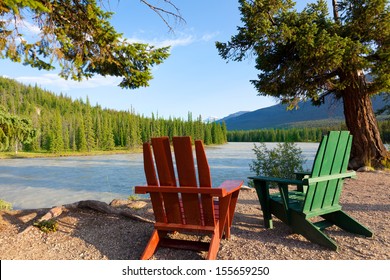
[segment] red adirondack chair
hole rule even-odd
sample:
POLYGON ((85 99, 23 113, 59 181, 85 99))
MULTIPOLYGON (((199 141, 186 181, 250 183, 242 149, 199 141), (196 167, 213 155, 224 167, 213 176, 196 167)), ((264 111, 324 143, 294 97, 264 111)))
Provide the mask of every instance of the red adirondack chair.
POLYGON ((230 239, 230 229, 239 192, 243 181, 232 180, 226 181, 219 187, 212 188, 210 171, 202 141, 195 141, 195 146, 198 175, 195 167, 192 146, 190 137, 173 137, 173 144, 178 180, 176 180, 170 144, 168 136, 151 139, 153 149, 154 161, 150 144, 144 142, 143 149, 145 174, 148 186, 135 186, 135 193, 140 194, 149 193, 151 200, 155 217, 154 231, 140 259, 149 259, 155 252, 158 246, 201 251, 208 251, 207 259, 215 259, 217 255, 221 238, 230 239), (171 232, 186 232, 198 234, 212 234, 210 243, 173 239, 166 236, 171 232), (155 167, 157 167, 157 175, 155 167))

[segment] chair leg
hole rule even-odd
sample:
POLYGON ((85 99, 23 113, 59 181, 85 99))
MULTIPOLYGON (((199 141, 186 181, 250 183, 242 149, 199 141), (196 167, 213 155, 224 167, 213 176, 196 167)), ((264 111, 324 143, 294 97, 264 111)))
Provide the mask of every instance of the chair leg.
POLYGON ((346 231, 353 233, 362 235, 368 237, 372 237, 373 233, 367 228, 354 219, 344 212, 340 210, 340 211, 335 212, 323 215, 321 216, 325 219, 331 222, 346 231))
POLYGON ((257 193, 258 199, 260 203, 262 212, 263 212, 264 226, 271 229, 273 228, 273 224, 272 217, 270 209, 270 199, 268 190, 266 186, 261 186, 267 183, 263 181, 259 182, 255 181, 255 188, 257 193))
POLYGON ((237 202, 238 201, 239 191, 237 191, 232 194, 230 203, 229 208, 229 222, 228 227, 231 227, 232 225, 234 215, 237 202))
POLYGON ((318 228, 309 221, 294 212, 291 212, 291 226, 294 232, 298 233, 302 235, 307 239, 310 241, 318 244, 333 250, 337 251, 338 247, 336 243, 318 228))
POLYGON ((210 242, 208 253, 206 259, 209 260, 215 260, 217 256, 219 249, 220 242, 221 238, 220 237, 218 224, 217 224, 215 232, 214 232, 210 242))
POLYGON ((222 238, 228 240, 231 238, 231 230, 230 226, 231 218, 229 211, 227 214, 224 230, 223 228, 222 236, 219 236, 222 238))
POLYGON ((163 237, 167 234, 166 232, 162 232, 155 229, 152 234, 146 247, 141 257, 141 260, 147 260, 152 257, 156 250, 163 237))
POLYGON ((223 235, 224 234, 225 234, 225 238, 228 239, 230 238, 230 226, 229 228, 230 221, 229 212, 229 208, 231 200, 231 195, 229 195, 219 199, 219 216, 218 229, 219 239, 221 239, 223 235))

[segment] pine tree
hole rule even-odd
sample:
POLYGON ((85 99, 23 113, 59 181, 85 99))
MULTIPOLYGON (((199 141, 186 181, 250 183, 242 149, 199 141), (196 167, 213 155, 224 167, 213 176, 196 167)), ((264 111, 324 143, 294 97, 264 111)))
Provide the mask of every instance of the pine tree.
POLYGON ((86 139, 85 132, 84 122, 82 116, 80 116, 79 123, 77 131, 77 137, 76 142, 78 151, 82 151, 83 152, 88 150, 87 143, 86 139))
POLYGON ((63 138, 64 142, 64 150, 67 151, 70 149, 70 141, 69 128, 70 127, 66 126, 64 128, 63 138))
POLYGON ((49 151, 54 153, 58 153, 64 150, 64 142, 62 132, 63 127, 62 126, 62 122, 60 114, 58 110, 57 110, 55 114, 55 117, 53 121, 52 128, 49 135, 50 138, 49 151))
POLYGON ((91 108, 88 96, 87 98, 84 116, 84 122, 85 136, 88 153, 94 149, 95 145, 95 134, 93 126, 93 122, 91 112, 91 108))
POLYGON ((103 128, 102 149, 105 150, 112 150, 115 148, 114 135, 112 131, 112 127, 111 122, 107 116, 103 121, 103 128))
POLYGON ((390 34, 390 5, 388 0, 332 0, 332 13, 329 13, 327 1, 319 0, 314 3, 310 3, 299 13, 295 8, 295 2, 288 0, 239 0, 241 16, 243 26, 237 28, 238 34, 231 37, 228 43, 216 43, 219 53, 223 59, 241 61, 249 56, 254 56, 259 73, 256 80, 251 81, 260 95, 273 96, 288 104, 290 108, 296 107, 299 101, 311 100, 314 105, 320 105, 326 101, 325 96, 331 96, 343 102, 346 124, 353 137, 351 152, 350 165, 355 169, 368 164, 377 167, 384 167, 390 160, 390 155, 383 143, 372 106, 371 96, 390 91, 390 54, 389 50, 390 34))
POLYGON ((103 123, 102 118, 100 113, 96 111, 95 115, 95 119, 94 124, 95 122, 95 129, 94 127, 95 133, 95 145, 97 149, 102 149, 103 145, 102 143, 103 141, 103 127, 102 129, 103 123))

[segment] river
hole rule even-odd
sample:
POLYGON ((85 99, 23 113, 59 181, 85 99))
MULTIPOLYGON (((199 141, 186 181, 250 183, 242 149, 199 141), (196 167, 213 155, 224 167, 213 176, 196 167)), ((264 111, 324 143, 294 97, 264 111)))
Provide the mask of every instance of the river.
MULTIPOLYGON (((11 202, 14 209, 25 209, 49 207, 70 203, 82 200, 98 200, 108 202, 115 198, 126 198, 133 193, 133 187, 137 185, 145 185, 142 154, 121 154, 115 155, 72 157, 0 160, 0 199, 11 202)), ((244 180, 247 185, 247 177, 253 175, 249 169, 249 165, 255 157, 253 150, 253 143, 230 143, 223 145, 207 147, 206 152, 209 162, 214 187, 227 179, 237 179, 244 180)), ((319 143, 297 143, 302 150, 306 161, 305 169, 310 168, 319 143)), ((277 143, 267 143, 267 147, 273 148, 277 143)))

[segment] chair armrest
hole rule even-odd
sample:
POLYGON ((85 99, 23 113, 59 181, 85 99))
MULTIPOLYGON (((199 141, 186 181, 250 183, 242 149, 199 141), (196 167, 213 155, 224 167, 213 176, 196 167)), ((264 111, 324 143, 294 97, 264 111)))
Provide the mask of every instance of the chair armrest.
MULTIPOLYGON (((257 191, 259 199, 263 209, 268 209, 265 211, 269 211, 269 206, 270 196, 269 185, 265 182, 272 182, 277 183, 281 197, 282 202, 285 213, 288 217, 289 205, 289 196, 288 185, 296 185, 301 188, 305 185, 305 181, 301 180, 287 179, 270 177, 258 176, 248 177, 254 181, 256 191, 257 191)), ((266 227, 272 227, 272 224, 269 224, 269 219, 267 225, 266 223, 266 227)))
POLYGON ((172 186, 136 186, 134 189, 136 194, 157 193, 171 193, 202 194, 207 194, 218 197, 223 197, 230 194, 235 191, 239 190, 243 182, 241 181, 226 181, 220 186, 216 188, 208 188, 204 187, 202 188, 190 186, 182 186, 178 187, 172 186))
POLYGON ((224 191, 224 195, 222 196, 225 196, 234 192, 240 190, 241 186, 243 185, 243 181, 237 180, 226 180, 219 186, 215 188, 218 189, 223 189, 224 191))
POLYGON ((337 179, 352 178, 356 178, 356 172, 354 171, 350 171, 352 172, 340 173, 341 174, 326 175, 318 177, 312 178, 305 178, 304 177, 303 182, 308 185, 309 184, 314 183, 331 180, 337 179))
POLYGON ((274 182, 278 184, 291 185, 304 185, 306 184, 305 181, 292 179, 277 178, 271 177, 257 176, 253 176, 255 177, 247 177, 255 181, 274 182))

